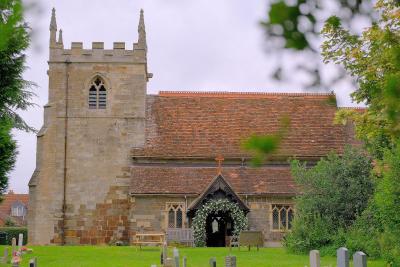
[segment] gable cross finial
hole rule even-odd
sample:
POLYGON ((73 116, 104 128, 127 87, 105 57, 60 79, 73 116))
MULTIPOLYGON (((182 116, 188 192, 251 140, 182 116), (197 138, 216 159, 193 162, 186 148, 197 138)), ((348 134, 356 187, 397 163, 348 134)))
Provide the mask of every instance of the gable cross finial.
POLYGON ((215 159, 218 163, 218 174, 221 174, 222 172, 222 162, 224 161, 224 157, 222 155, 218 155, 215 159))

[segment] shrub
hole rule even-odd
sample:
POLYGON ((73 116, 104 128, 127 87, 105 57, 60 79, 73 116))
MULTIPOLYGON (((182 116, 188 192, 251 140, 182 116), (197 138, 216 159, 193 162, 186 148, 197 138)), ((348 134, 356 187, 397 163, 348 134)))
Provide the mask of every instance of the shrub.
POLYGON ((383 227, 384 232, 381 237, 380 241, 384 258, 394 266, 400 266, 400 214, 399 210, 400 204, 400 141, 392 151, 386 151, 384 158, 384 164, 385 164, 383 176, 379 182, 377 187, 377 191, 375 195, 375 199, 377 207, 383 227))
POLYGON ((7 238, 5 239, 0 239, 0 245, 11 245, 12 239, 14 236, 16 239, 18 243, 18 237, 21 232, 24 236, 23 244, 26 245, 27 243, 27 234, 28 232, 26 227, 0 227, 0 232, 2 232, 6 234, 7 238))
POLYGON ((308 253, 309 250, 315 249, 319 249, 327 254, 334 254, 337 248, 346 244, 346 232, 366 208, 371 197, 374 191, 374 184, 370 173, 372 169, 371 159, 365 155, 363 151, 353 148, 346 148, 344 154, 341 156, 331 153, 328 157, 319 161, 316 166, 310 168, 306 165, 296 160, 292 161, 291 168, 292 174, 301 193, 296 199, 296 215, 291 232, 285 237, 284 244, 290 251, 300 253, 308 253))
POLYGON ((381 257, 381 250, 379 242, 379 239, 383 231, 382 224, 379 217, 378 217, 376 205, 372 200, 369 206, 356 221, 349 230, 347 234, 346 242, 346 246, 352 254, 357 251, 362 251, 372 258, 377 258, 381 257))

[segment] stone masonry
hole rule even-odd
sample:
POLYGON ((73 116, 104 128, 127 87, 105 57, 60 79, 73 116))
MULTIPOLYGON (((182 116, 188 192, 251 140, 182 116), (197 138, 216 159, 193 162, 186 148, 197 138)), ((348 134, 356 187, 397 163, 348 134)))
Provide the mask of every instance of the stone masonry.
POLYGON ((114 43, 113 50, 105 50, 101 42, 92 43, 92 49, 82 49, 82 43, 72 43, 71 49, 64 49, 61 29, 57 43, 56 38, 57 27, 54 8, 50 28, 49 89, 49 99, 44 112, 44 124, 37 137, 37 166, 29 184, 30 201, 29 218, 29 242, 35 244, 55 244, 104 243, 111 239, 128 236, 127 228, 128 203, 127 190, 130 176, 129 169, 130 163, 129 152, 131 148, 144 146, 144 126, 146 86, 151 74, 147 72, 146 47, 143 11, 139 23, 139 41, 132 46, 133 50, 127 50, 124 43, 114 43), (88 91, 90 83, 97 77, 101 77, 107 90, 107 109, 87 109, 88 91))

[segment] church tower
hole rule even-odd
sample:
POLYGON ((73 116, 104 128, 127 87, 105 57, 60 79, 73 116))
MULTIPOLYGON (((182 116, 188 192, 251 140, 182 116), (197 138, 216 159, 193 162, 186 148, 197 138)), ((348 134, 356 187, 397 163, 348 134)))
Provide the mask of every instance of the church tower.
POLYGON ((143 147, 144 139, 147 82, 152 77, 147 68, 147 44, 143 10, 141 10, 138 28, 138 42, 127 48, 124 42, 113 42, 113 49, 104 49, 104 42, 93 42, 91 49, 84 49, 82 42, 72 42, 71 48, 64 48, 62 29, 57 29, 55 10, 53 8, 50 25, 49 56, 49 96, 48 103, 44 107, 44 124, 37 136, 37 165, 29 184, 30 205, 28 214, 29 240, 30 244, 82 244, 93 243, 91 231, 96 231, 96 241, 103 240, 105 244, 118 235, 128 235, 125 215, 128 198, 123 185, 129 183, 130 149, 134 147, 143 147), (105 214, 99 215, 106 204, 108 212, 119 209, 123 211, 108 215, 107 221, 100 223, 105 214), (112 201, 107 199, 112 194, 112 201))

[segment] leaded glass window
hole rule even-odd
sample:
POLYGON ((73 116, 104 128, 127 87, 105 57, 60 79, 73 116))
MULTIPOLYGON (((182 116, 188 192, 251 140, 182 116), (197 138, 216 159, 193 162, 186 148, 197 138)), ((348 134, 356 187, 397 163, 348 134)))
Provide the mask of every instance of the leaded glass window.
POLYGON ((168 213, 167 220, 167 224, 168 228, 183 228, 184 220, 184 213, 185 209, 184 208, 185 204, 184 203, 176 202, 170 202, 166 204, 166 209, 168 213))
POLYGON ((290 205, 283 205, 273 204, 272 207, 272 228, 273 230, 284 231, 290 230, 292 226, 292 224, 294 217, 294 211, 292 206, 290 205))
POLYGON ((90 86, 89 93, 89 97, 88 101, 89 109, 106 109, 107 105, 107 92, 106 87, 103 80, 99 77, 96 77, 93 81, 90 86))

